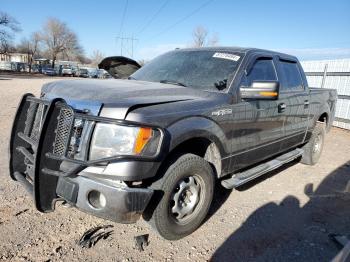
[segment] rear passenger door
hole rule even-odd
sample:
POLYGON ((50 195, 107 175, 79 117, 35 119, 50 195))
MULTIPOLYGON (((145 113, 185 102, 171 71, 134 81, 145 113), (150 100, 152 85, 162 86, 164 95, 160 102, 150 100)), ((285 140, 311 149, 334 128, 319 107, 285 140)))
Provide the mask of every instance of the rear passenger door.
POLYGON ((282 102, 286 117, 284 125, 284 133, 285 137, 282 146, 283 150, 287 150, 302 143, 308 126, 309 110, 309 95, 307 87, 304 84, 301 76, 301 72, 299 68, 299 64, 295 61, 286 59, 278 58, 277 65, 278 74, 280 79, 280 104, 282 102))

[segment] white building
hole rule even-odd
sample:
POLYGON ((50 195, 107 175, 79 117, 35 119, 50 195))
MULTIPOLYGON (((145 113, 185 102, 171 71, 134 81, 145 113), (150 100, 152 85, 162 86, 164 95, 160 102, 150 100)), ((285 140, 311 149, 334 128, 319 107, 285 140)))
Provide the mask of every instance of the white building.
POLYGON ((7 53, 5 54, 0 54, 0 61, 7 62, 13 62, 28 63, 29 59, 28 54, 20 53, 7 53))

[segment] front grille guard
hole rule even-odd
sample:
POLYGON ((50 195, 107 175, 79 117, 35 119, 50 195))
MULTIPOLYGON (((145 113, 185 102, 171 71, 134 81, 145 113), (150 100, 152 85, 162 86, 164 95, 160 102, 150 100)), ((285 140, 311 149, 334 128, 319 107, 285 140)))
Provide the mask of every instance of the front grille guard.
POLYGON ((161 157, 160 153, 163 146, 164 131, 160 128, 155 126, 127 121, 89 115, 85 112, 73 109, 62 99, 56 99, 49 101, 36 98, 31 94, 25 94, 18 107, 12 129, 9 151, 10 155, 10 174, 11 178, 22 183, 28 191, 34 195, 34 201, 37 209, 42 212, 49 212, 54 210, 54 204, 57 199, 56 189, 59 176, 68 176, 76 173, 88 166, 97 165, 103 165, 123 159, 131 159, 141 161, 159 161, 161 157), (89 147, 94 127, 97 122, 111 123, 128 126, 138 126, 151 127, 160 131, 160 146, 155 156, 136 156, 122 155, 96 160, 88 160, 89 147), (62 162, 71 164, 72 169, 63 171, 62 172, 61 167, 62 162), (79 140, 77 143, 72 143, 72 138, 79 140), (77 126, 83 126, 82 130, 77 128, 77 126))

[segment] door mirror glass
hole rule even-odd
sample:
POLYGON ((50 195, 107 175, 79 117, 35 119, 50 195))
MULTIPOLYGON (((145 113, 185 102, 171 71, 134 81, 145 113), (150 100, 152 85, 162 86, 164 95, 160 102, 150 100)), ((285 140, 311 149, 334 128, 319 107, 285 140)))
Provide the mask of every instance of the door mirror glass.
POLYGON ((280 82, 276 81, 264 80, 266 81, 253 81, 251 86, 250 87, 246 87, 242 86, 240 89, 242 99, 249 99, 270 100, 277 100, 279 96, 279 83, 280 82))

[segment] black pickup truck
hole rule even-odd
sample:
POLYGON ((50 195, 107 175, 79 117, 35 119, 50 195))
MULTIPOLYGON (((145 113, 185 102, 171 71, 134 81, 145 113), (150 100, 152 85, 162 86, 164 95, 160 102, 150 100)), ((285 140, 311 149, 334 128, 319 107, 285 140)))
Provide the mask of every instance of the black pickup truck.
POLYGON ((156 58, 124 80, 72 80, 52 82, 43 86, 40 99, 26 93, 21 100, 14 121, 10 143, 10 174, 13 179, 22 183, 33 196, 36 208, 42 212, 54 211, 56 201, 63 201, 87 213, 120 223, 135 223, 142 215, 165 239, 179 239, 191 233, 198 228, 205 218, 211 204, 216 180, 227 189, 235 188, 288 162, 297 159, 306 164, 313 165, 318 162, 323 146, 325 133, 330 129, 334 117, 337 95, 336 90, 309 88, 304 72, 297 59, 293 56, 260 49, 224 47, 173 50, 156 58))

